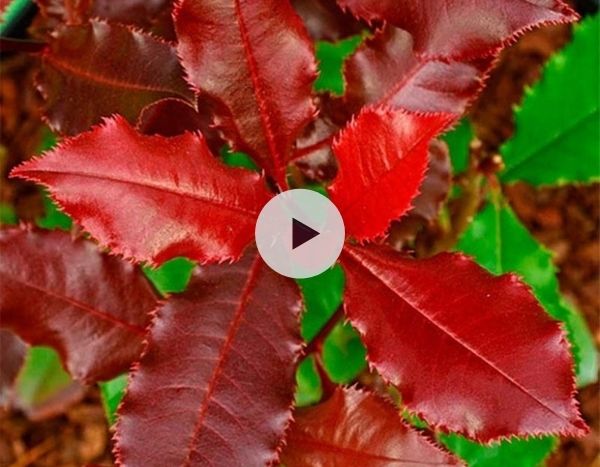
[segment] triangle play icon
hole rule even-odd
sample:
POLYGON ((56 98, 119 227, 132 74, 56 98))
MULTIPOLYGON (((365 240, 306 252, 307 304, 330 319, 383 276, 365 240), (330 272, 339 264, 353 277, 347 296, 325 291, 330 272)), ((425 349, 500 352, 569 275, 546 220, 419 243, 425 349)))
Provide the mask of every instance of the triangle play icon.
POLYGON ((302 245, 320 234, 319 232, 315 230, 294 218, 292 218, 292 250, 302 245))

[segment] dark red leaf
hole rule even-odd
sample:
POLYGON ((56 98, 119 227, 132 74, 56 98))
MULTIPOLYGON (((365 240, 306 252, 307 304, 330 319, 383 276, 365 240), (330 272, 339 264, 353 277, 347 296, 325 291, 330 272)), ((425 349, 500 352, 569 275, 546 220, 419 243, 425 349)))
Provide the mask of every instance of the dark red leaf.
POLYGON ((314 40, 320 40, 335 41, 360 32, 367 27, 359 21, 351 14, 347 12, 343 12, 337 4, 335 0, 292 0, 293 7, 302 19, 309 33, 314 40))
POLYGON ((10 329, 31 345, 50 345, 60 354, 68 370, 74 378, 88 383, 111 378, 126 370, 134 359, 139 356, 146 327, 150 320, 150 314, 157 305, 157 296, 139 269, 128 263, 100 252, 94 243, 81 239, 72 239, 69 234, 61 231, 32 231, 22 228, 0 230, 0 325, 10 329))
POLYGON ((436 427, 464 434, 479 441, 488 441, 502 437, 548 434, 583 435, 588 429, 580 416, 574 396, 572 362, 564 332, 539 304, 529 288, 513 275, 493 276, 464 255, 447 253, 423 260, 410 259, 386 247, 363 247, 347 245, 341 259, 346 275, 345 310, 350 321, 358 329, 367 348, 369 361, 385 379, 398 386, 404 404, 436 427), (364 299, 368 290, 369 300, 364 299))
POLYGON ((196 105, 199 109, 195 109, 191 103, 175 98, 167 98, 148 105, 141 112, 136 127, 142 133, 148 135, 160 135, 168 137, 180 135, 186 132, 195 132, 200 131, 204 137, 210 149, 214 154, 218 154, 221 149, 225 144, 219 133, 212 125, 212 109, 210 104, 199 98, 196 105))
POLYGON ((160 309, 152 328, 147 350, 130 380, 128 391, 121 407, 116 440, 117 460, 124 465, 222 465, 233 466, 266 465, 277 457, 276 451, 290 418, 293 399, 295 364, 301 350, 298 317, 301 307, 300 294, 295 282, 278 274, 265 265, 253 246, 238 263, 197 268, 186 293, 174 297, 160 309))
POLYGON ((50 40, 49 47, 42 53, 42 65, 37 85, 45 100, 45 116, 53 130, 68 134, 76 134, 99 122, 101 117, 119 113, 123 115, 131 122, 135 122, 141 109, 152 102, 168 97, 179 97, 193 102, 194 98, 183 78, 183 73, 173 47, 149 35, 118 25, 111 25, 98 21, 83 25, 62 27, 50 40))
POLYGON ((383 20, 412 34, 414 38, 416 52, 430 57, 452 58, 464 60, 494 55, 502 47, 513 41, 527 30, 547 24, 566 23, 576 21, 578 17, 570 7, 560 0, 410 0, 337 0, 340 5, 351 10, 355 15, 368 21, 383 20))
POLYGON ((188 133, 170 138, 140 135, 122 117, 115 117, 90 131, 70 139, 47 153, 14 169, 12 175, 36 182, 48 187, 52 196, 74 220, 112 251, 125 257, 156 264, 177 256, 183 256, 202 262, 218 262, 237 259, 253 238, 256 217, 271 195, 259 174, 245 169, 227 167, 212 155, 201 135, 188 133))
POLYGON ((175 40, 174 29, 171 14, 173 0, 35 0, 39 7, 40 13, 34 24, 34 32, 49 32, 64 24, 73 25, 79 25, 85 23, 91 18, 102 19, 112 23, 120 23, 137 27, 169 40, 175 40))
POLYGON ((430 141, 450 123, 453 117, 447 114, 420 115, 378 107, 364 109, 343 131, 335 142, 333 148, 338 161, 339 168, 337 176, 329 189, 332 199, 342 214, 347 234, 360 241, 373 239, 384 234, 391 221, 399 218, 411 208, 411 202, 417 194, 428 164, 428 148, 430 141))
POLYGON ((356 465, 372 467, 394 465, 459 465, 459 461, 406 424, 401 418, 398 410, 390 403, 373 394, 355 389, 338 387, 330 399, 320 405, 303 409, 298 409, 282 455, 282 463, 288 467, 303 467, 356 465))
POLYGON ((208 2, 200 0, 183 0, 175 9, 175 23, 179 41, 178 49, 190 83, 215 101, 216 123, 230 141, 233 148, 249 153, 282 187, 286 186, 285 169, 290 158, 293 144, 303 129, 314 117, 315 107, 311 98, 312 84, 316 76, 316 68, 312 44, 300 20, 287 0, 272 0, 208 2))
POLYGON ((483 80, 492 63, 492 59, 483 59, 471 62, 465 61, 446 62, 427 59, 413 51, 413 39, 409 33, 392 27, 386 27, 364 42, 361 46, 345 63, 346 93, 345 100, 354 111, 366 104, 377 103, 419 112, 448 112, 460 115, 483 87, 483 80))
POLYGON ((7 329, 0 329, 0 406, 6 405, 10 399, 14 381, 23 364, 27 349, 27 345, 16 335, 7 329))

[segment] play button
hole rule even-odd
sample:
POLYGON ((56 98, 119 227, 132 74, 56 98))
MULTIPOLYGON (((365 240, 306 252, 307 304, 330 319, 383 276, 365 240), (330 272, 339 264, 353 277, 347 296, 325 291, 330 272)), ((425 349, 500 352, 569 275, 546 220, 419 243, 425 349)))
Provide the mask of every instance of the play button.
POLYGON ((271 199, 265 206, 259 215, 255 231, 256 242, 260 255, 270 267, 280 274, 294 278, 305 278, 317 275, 334 265, 343 247, 345 232, 342 218, 338 210, 328 198, 315 191, 303 189, 294 189, 282 193, 271 199))
POLYGON ((292 249, 295 249, 309 241, 318 235, 320 233, 313 229, 296 219, 292 217, 292 249))

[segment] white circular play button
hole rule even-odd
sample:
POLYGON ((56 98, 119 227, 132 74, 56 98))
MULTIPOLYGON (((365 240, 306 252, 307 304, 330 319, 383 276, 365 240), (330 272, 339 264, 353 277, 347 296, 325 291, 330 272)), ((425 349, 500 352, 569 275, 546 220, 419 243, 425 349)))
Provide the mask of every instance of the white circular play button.
POLYGON ((260 255, 273 270, 288 277, 297 278, 305 278, 317 275, 334 265, 341 252, 345 237, 345 231, 342 218, 337 208, 328 198, 314 191, 303 189, 294 189, 282 193, 271 199, 260 212, 255 229, 256 242, 260 255))

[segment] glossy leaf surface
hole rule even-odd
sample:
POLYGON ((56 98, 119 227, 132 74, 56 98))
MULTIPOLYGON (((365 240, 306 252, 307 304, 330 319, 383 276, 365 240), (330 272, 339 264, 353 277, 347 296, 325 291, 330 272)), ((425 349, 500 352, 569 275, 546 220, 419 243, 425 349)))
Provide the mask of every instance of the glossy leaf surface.
POLYGON ((314 118, 315 108, 311 98, 312 83, 317 76, 313 48, 304 27, 288 1, 272 0, 249 1, 231 0, 223 2, 195 0, 183 0, 175 10, 175 21, 178 38, 178 51, 191 84, 215 102, 216 123, 230 141, 233 149, 249 153, 282 187, 286 186, 285 169, 291 155, 292 145, 303 129, 314 118))
POLYGON ((168 97, 176 97, 192 101, 193 95, 183 78, 183 71, 172 46, 149 35, 118 25, 112 25, 94 20, 83 25, 61 27, 51 39, 48 46, 42 54, 42 69, 37 81, 39 89, 45 100, 44 108, 47 121, 53 130, 71 135, 81 132, 100 122, 101 118, 117 113, 124 115, 131 122, 135 122, 140 111, 151 102, 168 97), (65 99, 65 89, 69 95, 65 99))
POLYGON ((494 54, 501 47, 511 42, 528 30, 541 25, 572 22, 578 17, 562 0, 505 0, 501 1, 491 0, 337 0, 340 5, 351 10, 355 15, 368 21, 383 20, 412 34, 415 39, 415 49, 419 54, 447 58, 477 58, 494 54))
POLYGON ((371 466, 402 465, 459 465, 457 460, 404 423, 397 409, 390 403, 370 393, 351 388, 338 388, 328 400, 319 405, 302 409, 298 409, 282 455, 282 463, 289 467, 303 467, 353 465, 371 466))
POLYGON ((450 123, 452 116, 443 114, 419 115, 380 108, 367 108, 347 126, 336 140, 333 147, 339 166, 338 174, 329 189, 332 200, 342 214, 347 234, 360 241, 369 240, 384 234, 392 220, 398 219, 411 208, 411 204, 423 180, 428 163, 428 148, 430 141, 450 123))
POLYGON ((491 59, 453 61, 449 62, 429 59, 418 54, 414 49, 413 37, 407 32, 393 27, 386 27, 367 40, 345 63, 346 93, 345 99, 355 112, 363 105, 376 103, 421 112, 446 112, 461 115, 467 106, 477 95, 483 86, 483 81, 491 64, 491 59))
POLYGON ((472 256, 483 266, 494 274, 513 272, 519 274, 530 286, 546 311, 554 318, 564 322, 576 365, 577 382, 581 386, 597 381, 598 373, 597 353, 592 336, 576 310, 569 306, 560 294, 556 268, 553 263, 552 254, 532 236, 506 203, 500 200, 490 203, 478 214, 460 240, 457 248, 472 256))
POLYGON ((150 314, 157 305, 157 296, 138 268, 111 256, 101 253, 94 243, 81 239, 73 240, 68 233, 57 231, 31 231, 21 228, 0 231, 0 325, 12 330, 24 340, 33 345, 47 345, 57 350, 66 367, 73 377, 87 383, 110 378, 128 369, 131 362, 139 356, 150 314))
POLYGON ((114 252, 125 257, 156 264, 177 256, 183 256, 202 262, 219 262, 238 258, 253 238, 257 214, 271 196, 259 174, 243 169, 227 167, 210 153, 202 135, 189 133, 171 138, 140 135, 120 116, 105 121, 103 125, 69 140, 37 159, 27 162, 13 170, 12 174, 47 186, 53 197, 76 222, 114 252))
POLYGON ((500 149, 506 168, 501 178, 507 182, 523 180, 535 185, 560 184, 575 182, 591 182, 600 180, 600 126, 598 122, 600 118, 600 52, 598 48, 598 38, 600 34, 599 19, 598 15, 586 19, 582 24, 576 26, 572 43, 552 58, 546 66, 541 81, 526 91, 524 101, 515 113, 516 127, 514 136, 500 149))
POLYGON ((197 268, 187 292, 173 297, 159 311, 150 334, 148 347, 136 370, 131 377, 127 393, 119 412, 120 417, 117 427, 117 459, 125 465, 170 466, 211 464, 216 465, 264 465, 276 458, 276 449, 290 419, 293 400, 294 367, 301 350, 298 326, 298 317, 301 307, 299 290, 293 281, 274 272, 264 264, 254 247, 238 263, 197 268))
POLYGON ((440 429, 459 432, 482 442, 512 435, 522 436, 536 434, 584 435, 588 429, 580 416, 573 396, 574 388, 571 359, 565 337, 559 325, 546 314, 529 289, 513 275, 494 277, 465 256, 446 253, 424 260, 409 259, 385 247, 346 246, 341 258, 347 277, 345 305, 348 318, 361 334, 371 363, 384 378, 397 386, 407 407, 440 429), (369 300, 364 300, 364 289, 369 291, 369 300), (539 364, 539 357, 545 360, 542 368, 539 364))

